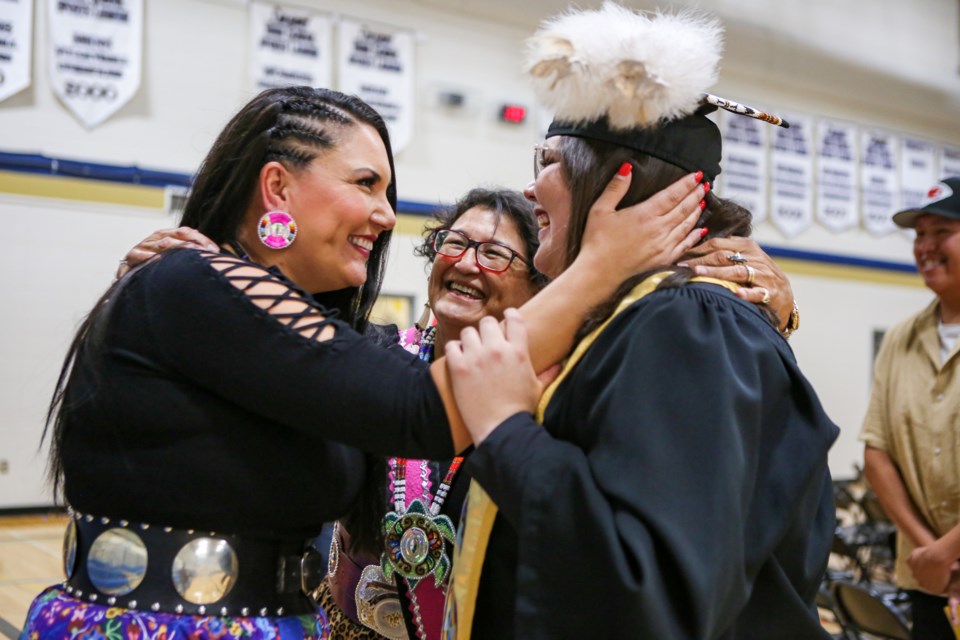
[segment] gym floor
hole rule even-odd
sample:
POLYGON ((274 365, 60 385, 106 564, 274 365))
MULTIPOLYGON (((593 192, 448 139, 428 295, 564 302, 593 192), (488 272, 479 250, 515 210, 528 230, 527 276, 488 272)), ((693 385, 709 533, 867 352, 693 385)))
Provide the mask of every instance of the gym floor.
POLYGON ((34 597, 46 587, 63 580, 62 545, 63 534, 67 517, 61 513, 40 515, 6 515, 0 518, 0 638, 17 638, 30 604, 34 597))

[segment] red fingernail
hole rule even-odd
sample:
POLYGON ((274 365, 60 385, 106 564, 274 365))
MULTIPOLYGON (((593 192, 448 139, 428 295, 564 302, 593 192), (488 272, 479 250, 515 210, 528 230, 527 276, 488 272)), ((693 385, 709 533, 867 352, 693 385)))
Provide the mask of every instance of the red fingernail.
POLYGON ((706 205, 706 204, 705 200, 701 200, 699 204, 700 209, 703 210, 705 209, 706 205))
POLYGON ((619 176, 624 177, 628 175, 632 172, 632 166, 630 162, 624 162, 621 166, 617 172, 619 176))
POLYGON ((711 187, 710 182, 705 182, 703 183, 704 189, 704 195, 710 191, 711 187))
POLYGON ((709 232, 709 230, 707 227, 703 227, 700 231, 700 237, 701 239, 705 237, 709 232))
POLYGON ((701 171, 697 171, 695 175, 695 182, 700 183, 703 177, 703 172, 701 171))

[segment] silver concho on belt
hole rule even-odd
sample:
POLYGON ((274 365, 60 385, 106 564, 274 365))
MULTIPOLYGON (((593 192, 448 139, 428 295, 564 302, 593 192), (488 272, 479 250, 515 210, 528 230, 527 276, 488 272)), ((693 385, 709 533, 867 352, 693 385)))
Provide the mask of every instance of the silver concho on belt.
POLYGON ((114 596, 129 594, 140 585, 146 573, 148 558, 146 546, 136 534, 127 529, 116 527, 102 532, 97 537, 90 548, 87 560, 87 571, 92 584, 102 593, 114 596))
POLYGON ((183 599, 194 604, 210 604, 219 600, 227 594, 236 583, 239 572, 239 565, 237 555, 227 541, 219 538, 200 537, 184 545, 175 557, 172 566, 172 578, 175 589, 183 599))
POLYGON ((65 530, 62 555, 64 573, 68 581, 73 575, 76 567, 77 543, 77 529, 75 521, 71 516, 68 522, 65 530))
POLYGON ((356 588, 355 597, 358 619, 363 625, 392 640, 406 640, 408 636, 401 608, 401 603, 394 583, 385 577, 378 565, 368 565, 363 570, 356 588))

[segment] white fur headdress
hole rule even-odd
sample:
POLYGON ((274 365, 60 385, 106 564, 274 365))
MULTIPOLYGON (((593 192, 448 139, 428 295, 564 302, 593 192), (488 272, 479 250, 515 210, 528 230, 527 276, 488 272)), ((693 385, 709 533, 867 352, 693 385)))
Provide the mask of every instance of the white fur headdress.
POLYGON ((692 113, 701 103, 705 90, 715 83, 722 50, 722 27, 715 19, 691 12, 668 15, 640 13, 606 1, 601 9, 593 11, 569 11, 545 22, 528 42, 527 70, 533 78, 535 91, 540 101, 555 112, 557 119, 575 123, 590 122, 606 116, 611 129, 630 129, 650 126, 665 120, 672 120, 692 113))

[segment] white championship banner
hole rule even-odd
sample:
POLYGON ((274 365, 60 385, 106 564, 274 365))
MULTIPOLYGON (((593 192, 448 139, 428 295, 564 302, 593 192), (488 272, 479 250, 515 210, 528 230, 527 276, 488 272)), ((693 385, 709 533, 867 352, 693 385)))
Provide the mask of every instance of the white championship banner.
POLYGON ((719 179, 718 194, 743 206, 751 212, 754 225, 763 222, 767 217, 768 203, 768 154, 767 135, 771 125, 755 119, 721 110, 719 114, 719 126, 723 141, 723 171, 719 179))
POLYGON ((331 88, 332 52, 332 23, 329 17, 301 9, 290 8, 254 1, 249 8, 250 24, 250 69, 253 87, 257 91, 270 88, 298 85, 331 88))
POLYGON ((879 236, 888 234, 898 229, 892 221, 892 215, 899 210, 900 196, 897 178, 897 138, 893 134, 875 130, 861 130, 860 159, 861 213, 864 227, 872 234, 879 236))
POLYGON ((143 37, 143 0, 48 0, 49 43, 47 53, 51 83, 55 94, 88 129, 98 126, 122 107, 135 95, 140 86, 143 37))
POLYGON ((828 120, 819 120, 816 127, 817 160, 816 219, 824 227, 834 232, 841 232, 857 225, 859 220, 859 195, 857 187, 857 174, 858 176, 856 125, 828 120))
POLYGON ((914 138, 904 137, 902 141, 900 159, 901 187, 901 200, 900 209, 920 207, 928 191, 938 178, 936 167, 936 149, 932 143, 914 138))
POLYGON ((786 237, 793 237, 810 227, 813 222, 813 160, 814 154, 812 128, 813 122, 809 116, 776 112, 791 124, 789 128, 773 127, 771 134, 770 169, 771 194, 770 199, 770 220, 786 237))
POLYGON ((373 29, 355 21, 344 19, 338 24, 338 89, 344 93, 357 95, 380 113, 388 127, 394 154, 399 152, 412 140, 414 121, 414 33, 403 31, 391 32, 380 29, 373 29))
POLYGON ((939 152, 939 178, 960 176, 960 148, 954 147, 942 147, 939 152))
POLYGON ((29 86, 31 81, 31 65, 33 22, 32 17, 34 0, 0 0, 0 102, 29 86))

